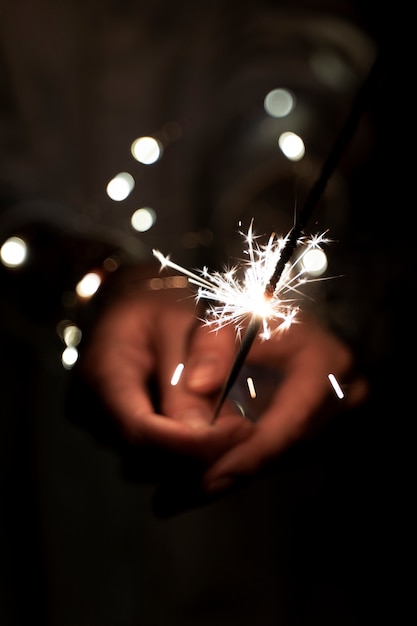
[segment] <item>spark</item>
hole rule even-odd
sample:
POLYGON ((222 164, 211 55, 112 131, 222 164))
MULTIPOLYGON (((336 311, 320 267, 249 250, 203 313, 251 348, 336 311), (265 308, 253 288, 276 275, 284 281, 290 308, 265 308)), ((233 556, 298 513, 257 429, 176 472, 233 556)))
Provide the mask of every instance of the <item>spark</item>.
POLYGON ((247 380, 247 384, 250 396, 253 399, 255 399, 257 395, 253 379, 252 377, 248 377, 247 380))
POLYGON ((247 244, 243 251, 244 258, 238 263, 221 272, 217 271, 210 273, 206 266, 194 273, 172 261, 154 248, 153 253, 160 262, 162 267, 169 267, 187 276, 189 282, 197 288, 196 301, 205 300, 208 304, 204 323, 215 330, 230 324, 235 326, 236 332, 240 335, 246 319, 258 320, 260 331, 259 335, 262 340, 268 340, 274 332, 286 330, 295 321, 299 310, 298 302, 302 293, 301 288, 309 281, 306 276, 307 272, 300 261, 311 249, 321 249, 322 244, 327 243, 326 232, 307 238, 303 236, 297 240, 297 245, 304 246, 303 251, 294 261, 286 263, 280 276, 271 290, 271 280, 289 236, 279 237, 273 232, 265 244, 259 242, 260 237, 254 233, 252 219, 247 234, 240 232, 247 244))
POLYGON ((336 394, 339 399, 343 399, 344 397, 344 393, 339 383, 334 375, 335 374, 330 373, 329 375, 328 373, 328 378, 336 394))
POLYGON ((171 385, 173 386, 177 385, 181 377, 184 368, 184 364, 182 363, 178 363, 172 376, 171 381, 171 385))

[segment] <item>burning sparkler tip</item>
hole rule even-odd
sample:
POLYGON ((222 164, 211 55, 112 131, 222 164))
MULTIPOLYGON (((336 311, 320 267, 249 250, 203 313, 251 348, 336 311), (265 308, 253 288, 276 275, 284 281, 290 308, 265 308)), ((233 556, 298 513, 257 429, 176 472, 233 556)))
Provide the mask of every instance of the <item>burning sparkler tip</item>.
MULTIPOLYGON (((296 263, 283 263, 282 254, 289 237, 279 238, 273 233, 265 245, 256 243, 257 237, 254 233, 252 220, 246 237, 247 249, 244 251, 249 257, 242 267, 234 266, 223 272, 210 272, 206 266, 196 273, 188 270, 172 261, 154 248, 153 253, 160 262, 163 268, 169 267, 187 276, 190 284, 196 286, 196 301, 207 300, 209 304, 205 324, 213 329, 219 329, 228 324, 234 324, 237 335, 240 335, 247 316, 259 318, 259 322, 262 326, 262 339, 270 338, 271 334, 289 327, 298 313, 299 308, 295 305, 294 298, 287 298, 288 293, 296 294, 299 288, 307 282, 302 271, 293 272, 296 263), (243 276, 239 276, 239 269, 244 269, 243 276)), ((307 249, 317 247, 317 243, 323 241, 323 237, 318 236, 307 241, 307 249)))

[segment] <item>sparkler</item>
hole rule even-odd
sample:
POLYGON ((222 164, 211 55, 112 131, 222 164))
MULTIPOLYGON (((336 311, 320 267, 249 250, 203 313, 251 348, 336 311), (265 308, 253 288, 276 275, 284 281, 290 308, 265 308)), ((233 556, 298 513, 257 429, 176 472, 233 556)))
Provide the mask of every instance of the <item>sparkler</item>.
POLYGON ((269 339, 272 333, 286 330, 295 320, 299 309, 298 302, 302 286, 309 282, 305 275, 305 270, 301 262, 303 257, 312 249, 320 249, 323 244, 329 241, 325 233, 310 238, 300 237, 296 243, 304 246, 303 251, 294 262, 285 265, 272 290, 271 280, 287 244, 288 237, 280 238, 273 233, 265 245, 260 245, 254 232, 252 219, 247 235, 241 232, 245 239, 247 246, 244 251, 247 259, 223 272, 210 273, 206 267, 198 273, 192 272, 172 261, 157 250, 152 251, 163 267, 170 267, 186 275, 190 283, 197 287, 196 301, 204 300, 209 303, 204 323, 215 331, 229 324, 234 325, 241 342, 215 412, 215 420, 225 398, 233 385, 250 348, 257 334, 263 340, 269 339), (244 334, 241 338, 243 327, 249 318, 244 334))
MULTIPOLYGON (((222 405, 236 379, 253 342, 262 327, 261 339, 269 338, 271 330, 270 321, 278 321, 277 330, 285 330, 294 320, 298 309, 294 295, 299 294, 301 285, 306 282, 302 273, 295 271, 298 261, 291 263, 291 259, 297 246, 305 241, 304 232, 306 225, 338 162, 353 135, 379 74, 382 56, 380 51, 366 79, 358 92, 349 115, 324 164, 317 180, 311 189, 304 205, 290 233, 283 240, 272 234, 266 246, 258 246, 255 240, 251 223, 247 236, 247 246, 248 261, 242 282, 238 280, 238 270, 236 266, 226 272, 210 274, 206 267, 198 274, 189 271, 173 262, 157 250, 153 250, 154 255, 158 258, 163 266, 168 266, 188 276, 189 281, 197 286, 197 300, 204 299, 218 303, 210 306, 206 323, 218 328, 233 322, 240 337, 243 326, 242 323, 249 318, 249 323, 243 336, 233 364, 218 401, 213 420, 217 418, 222 405)), ((318 247, 326 241, 324 233, 307 241, 306 251, 312 247, 318 247)))

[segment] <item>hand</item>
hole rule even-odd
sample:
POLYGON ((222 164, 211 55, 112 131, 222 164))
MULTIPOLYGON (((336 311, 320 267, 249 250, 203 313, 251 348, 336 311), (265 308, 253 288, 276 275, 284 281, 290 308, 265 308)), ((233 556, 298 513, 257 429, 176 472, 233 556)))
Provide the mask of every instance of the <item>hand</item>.
MULTIPOLYGON (((274 390, 268 403, 246 438, 223 453, 206 472, 203 478, 203 485, 210 493, 228 488, 240 477, 255 473, 294 442, 305 436, 320 421, 342 410, 356 406, 364 400, 367 394, 367 382, 362 378, 351 378, 354 368, 353 355, 346 345, 312 320, 305 319, 294 324, 287 330, 275 334, 266 342, 256 338, 247 357, 247 364, 264 365, 280 373, 281 379, 274 390), (338 381, 350 380, 345 396, 341 401, 337 398, 328 378, 328 373, 333 373, 338 381)), ((208 334, 206 328, 199 329, 194 335, 184 373, 185 381, 190 391, 209 395, 220 388, 230 368, 234 352, 234 330, 227 326, 216 334, 208 334)), ((230 406, 223 409, 218 420, 218 424, 233 411, 230 406)))
POLYGON ((247 358, 247 364, 260 364, 280 374, 280 380, 255 423, 243 418, 230 401, 225 402, 217 419, 213 422, 214 412, 221 389, 227 377, 237 349, 235 329, 230 326, 214 333, 200 323, 193 293, 189 290, 144 291, 116 302, 103 313, 82 356, 81 365, 84 375, 95 388, 128 440, 142 447, 164 450, 180 457, 197 460, 203 473, 202 488, 211 493, 228 488, 238 479, 258 471, 293 443, 306 435, 322 416, 359 404, 366 396, 366 383, 360 379, 351 381, 347 395, 342 401, 337 400, 327 375, 332 372, 340 382, 346 381, 353 368, 353 355, 343 343, 312 320, 305 319, 265 341, 255 340, 247 358), (171 385, 171 377, 178 363, 186 363, 183 374, 177 386, 171 385))
POLYGON ((103 311, 81 356, 80 369, 83 376, 93 387, 118 424, 124 436, 133 443, 144 448, 157 448, 198 460, 206 466, 226 451, 248 436, 252 426, 233 411, 213 426, 213 395, 216 391, 205 393, 185 387, 182 381, 176 386, 171 385, 172 375, 177 365, 186 360, 190 337, 197 323, 196 305, 193 293, 188 289, 169 289, 156 291, 143 291, 132 297, 124 297, 103 311))

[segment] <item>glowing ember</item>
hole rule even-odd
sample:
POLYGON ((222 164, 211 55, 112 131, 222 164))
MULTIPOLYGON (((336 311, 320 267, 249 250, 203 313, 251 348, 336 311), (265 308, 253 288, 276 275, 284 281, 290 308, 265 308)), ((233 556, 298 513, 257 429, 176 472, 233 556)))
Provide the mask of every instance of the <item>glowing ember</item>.
POLYGON ((171 385, 173 386, 177 385, 181 377, 184 368, 184 364, 180 362, 177 366, 171 379, 171 385))
POLYGON ((272 292, 269 284, 288 237, 278 238, 274 232, 265 245, 257 244, 258 237, 254 235, 252 222, 246 235, 241 231, 247 245, 243 252, 247 258, 224 272, 211 272, 205 267, 197 273, 191 272, 173 262, 157 250, 153 250, 153 254, 157 257, 163 267, 170 267, 188 276, 189 282, 197 287, 197 302, 203 299, 210 302, 205 323, 216 330, 228 324, 233 324, 240 335, 244 321, 249 317, 260 320, 262 328, 261 339, 269 339, 272 333, 271 326, 272 322, 278 332, 289 327, 294 321, 299 310, 297 302, 301 294, 300 287, 308 282, 303 264, 299 263, 303 256, 313 249, 321 249, 321 244, 329 242, 324 233, 308 239, 302 236, 296 244, 305 246, 302 253, 294 262, 287 263, 272 292))
POLYGON ((248 377, 247 380, 247 384, 249 392, 250 397, 253 399, 255 399, 257 395, 256 392, 255 385, 252 377, 248 377))
POLYGON ((343 399, 344 397, 344 393, 339 383, 334 375, 335 374, 330 373, 329 375, 328 373, 328 378, 336 394, 339 399, 343 399))

